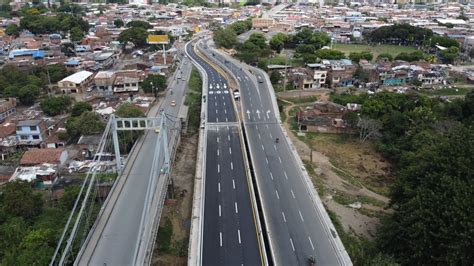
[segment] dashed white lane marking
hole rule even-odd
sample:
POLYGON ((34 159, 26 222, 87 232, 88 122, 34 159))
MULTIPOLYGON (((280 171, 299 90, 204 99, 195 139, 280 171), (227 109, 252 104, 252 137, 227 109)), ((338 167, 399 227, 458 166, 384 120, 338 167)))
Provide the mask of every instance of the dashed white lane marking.
POLYGON ((220 182, 218 182, 218 192, 220 192, 221 191, 220 186, 220 182))
POLYGON ((264 145, 263 147, 263 143, 261 146, 263 151, 264 149, 265 151, 264 145))
POLYGON ((240 245, 241 243, 241 238, 240 231, 238 228, 238 239, 240 245))
POLYGON ((230 163, 231 169, 232 171, 233 169, 233 162, 230 163))
POLYGON ((225 118, 226 122, 228 122, 228 118, 227 117, 225 118))
MULTIPOLYGON (((230 146, 229 149, 229 154, 232 154, 232 150, 230 146)), ((230 139, 229 138, 229 140, 230 140, 230 139)))
POLYGON ((220 245, 222 248, 222 232, 220 232, 220 245))
POLYGON ((238 215, 238 209, 237 202, 235 202, 235 211, 238 215))
POLYGON ((295 199, 295 193, 294 195, 293 190, 291 190, 292 197, 295 199))
POLYGON ((303 216, 302 215, 300 211, 298 211, 299 213, 300 219, 301 217, 302 222, 304 222, 303 216))
POLYGON ((274 179, 273 176, 272 172, 270 172, 270 176, 272 180, 274 179))
POLYGON ((217 156, 219 156, 219 149, 217 149, 217 156))
POLYGON ((273 145, 275 150, 277 150, 277 148, 275 144, 273 145))
POLYGON ((280 198, 277 190, 275 190, 276 196, 279 200, 280 198))
POLYGON ((217 164, 217 170, 219 174, 220 172, 220 166, 221 165, 217 164))
POLYGON ((217 139, 217 143, 219 143, 219 137, 217 137, 216 141, 217 139))
POLYGON ((269 163, 267 156, 265 159, 267 164, 269 163))
POLYGON ((281 157, 279 155, 278 159, 279 157, 279 162, 282 163, 281 157))
POLYGON ((285 178, 288 180, 288 177, 286 171, 284 171, 285 178))
POLYGON ((219 217, 221 217, 221 205, 219 205, 219 217))
POLYGON ((295 248, 291 237, 290 240, 290 241, 293 251, 295 251, 295 248))
POLYGON ((315 249, 312 241, 310 237, 308 236, 309 241, 311 246, 313 250, 315 249))
MULTIPOLYGON (((228 135, 228 139, 230 142, 230 135, 228 135)), ((230 129, 228 127, 227 125, 227 129, 230 129)))
POLYGON ((286 223, 286 218, 284 213, 282 210, 282 216, 285 223, 286 223))
POLYGON ((234 178, 232 181, 233 185, 233 189, 235 189, 235 183, 234 178))

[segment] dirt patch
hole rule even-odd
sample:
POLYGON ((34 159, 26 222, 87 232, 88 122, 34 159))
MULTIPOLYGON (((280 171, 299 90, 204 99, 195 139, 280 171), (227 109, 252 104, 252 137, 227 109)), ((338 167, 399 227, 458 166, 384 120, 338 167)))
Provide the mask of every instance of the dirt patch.
POLYGON ((391 182, 390 171, 390 164, 379 155, 369 143, 362 144, 353 138, 336 135, 311 133, 304 136, 299 136, 292 126, 291 111, 296 105, 285 105, 285 117, 290 117, 283 123, 287 131, 291 131, 290 137, 299 155, 305 163, 314 185, 326 207, 338 217, 345 232, 354 234, 369 239, 373 238, 381 217, 390 213, 385 208, 389 201, 385 195, 388 187, 391 182))
POLYGON ((190 221, 192 206, 194 179, 197 150, 198 134, 183 136, 178 150, 173 173, 173 182, 174 188, 171 193, 173 197, 166 200, 160 222, 160 228, 157 239, 168 238, 162 235, 165 231, 169 232, 170 236, 167 240, 166 248, 161 242, 157 241, 152 260, 152 265, 186 265, 187 261, 187 253, 190 228, 190 221))

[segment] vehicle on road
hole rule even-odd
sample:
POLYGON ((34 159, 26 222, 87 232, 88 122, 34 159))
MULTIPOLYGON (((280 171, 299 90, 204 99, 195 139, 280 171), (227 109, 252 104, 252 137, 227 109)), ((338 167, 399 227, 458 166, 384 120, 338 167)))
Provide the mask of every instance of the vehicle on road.
POLYGON ((279 138, 276 138, 275 142, 278 143, 279 143, 279 138))
POLYGON ((259 83, 263 83, 263 78, 260 76, 258 76, 258 81, 259 83))
POLYGON ((175 100, 171 101, 170 105, 173 107, 176 106, 176 102, 174 101, 175 100))
POLYGON ((311 256, 308 258, 308 263, 310 266, 314 266, 316 265, 316 261, 315 257, 311 256))

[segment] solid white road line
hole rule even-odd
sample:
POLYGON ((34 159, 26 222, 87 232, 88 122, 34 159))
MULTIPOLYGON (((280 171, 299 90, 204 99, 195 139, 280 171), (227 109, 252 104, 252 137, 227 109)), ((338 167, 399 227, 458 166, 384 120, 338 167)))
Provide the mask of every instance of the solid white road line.
POLYGON ((293 190, 291 190, 292 197, 295 199, 295 193, 294 195, 293 190))
POLYGON ((286 223, 286 218, 284 213, 282 210, 282 216, 285 223, 286 223))
POLYGON ((314 246, 310 237, 308 236, 309 241, 312 248, 314 251, 314 246))
POLYGON ((235 202, 235 212, 238 213, 238 209, 237 202, 235 202))
POLYGON ((240 231, 238 228, 238 238, 239 244, 241 244, 241 240, 240 231))
POLYGON ((278 192, 279 191, 275 190, 276 196, 279 200, 280 199, 279 196, 278 192))
POLYGON ((302 221, 303 223, 304 221, 303 217, 300 211, 298 211, 301 219, 302 221))
POLYGON ((295 251, 294 245, 291 237, 290 240, 290 241, 293 251, 295 251))

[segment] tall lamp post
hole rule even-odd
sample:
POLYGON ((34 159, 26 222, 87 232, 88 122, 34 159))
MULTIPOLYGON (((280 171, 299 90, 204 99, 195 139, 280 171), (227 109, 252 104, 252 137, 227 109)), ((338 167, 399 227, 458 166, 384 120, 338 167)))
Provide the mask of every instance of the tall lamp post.
POLYGON ((153 83, 153 82, 150 81, 150 85, 154 94, 154 97, 157 98, 157 91, 153 83))

